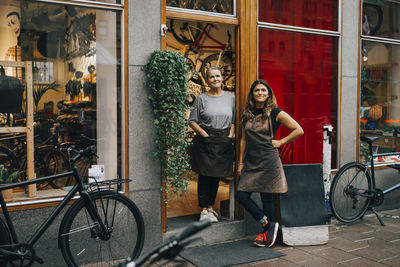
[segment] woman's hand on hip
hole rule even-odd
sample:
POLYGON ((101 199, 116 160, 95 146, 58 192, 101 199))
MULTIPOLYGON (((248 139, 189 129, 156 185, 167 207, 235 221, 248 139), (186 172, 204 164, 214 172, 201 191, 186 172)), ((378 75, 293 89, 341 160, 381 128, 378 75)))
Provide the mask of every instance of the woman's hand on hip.
POLYGON ((280 140, 272 140, 272 144, 274 148, 280 148, 283 144, 284 143, 280 140))

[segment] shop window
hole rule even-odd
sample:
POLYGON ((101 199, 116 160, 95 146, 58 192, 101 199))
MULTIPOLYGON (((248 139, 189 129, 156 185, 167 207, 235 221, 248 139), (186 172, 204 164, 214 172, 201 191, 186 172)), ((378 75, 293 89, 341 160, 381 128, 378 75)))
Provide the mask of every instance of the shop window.
POLYGON ((399 15, 400 9, 400 1, 391 1, 369 0, 363 0, 362 21, 362 34, 368 36, 373 36, 400 40, 400 19, 399 15))
MULTIPOLYGON (((362 54, 360 104, 360 134, 367 135, 383 135, 380 139, 374 143, 375 152, 379 152, 383 153, 388 152, 400 151, 400 144, 399 140, 400 132, 400 106, 399 102, 400 92, 400 70, 399 63, 400 45, 390 44, 384 44, 376 42, 362 41, 362 54)), ((392 156, 388 157, 381 157, 375 159, 378 163, 396 162, 400 161, 399 156, 392 156)), ((363 159, 368 153, 367 144, 360 141, 360 155, 363 159)))
POLYGON ((235 0, 180 0, 167 0, 166 3, 168 7, 172 7, 192 10, 210 12, 222 14, 235 15, 234 10, 235 0))
MULTIPOLYGON (((98 158, 85 158, 77 164, 80 173, 88 183, 88 169, 94 165, 100 165, 104 167, 106 179, 122 177, 121 150, 121 81, 121 12, 68 5, 47 4, 28 1, 6 1, 4 4, 0 3, 0 61, 15 61, 32 62, 33 97, 34 127, 35 172, 37 177, 63 172, 68 168, 68 154, 61 152, 61 147, 73 146, 79 150, 91 145, 96 145, 98 158), (44 148, 49 148, 60 153, 49 156, 44 148)), ((15 161, 9 167, 25 171, 18 180, 27 179, 26 171, 26 135, 22 133, 6 133, 0 132, 0 149, 11 152, 15 161)), ((7 127, 26 126, 27 101, 25 87, 20 110, 2 110, 0 114, 0 123, 3 129, 7 127)), ((38 185, 37 197, 64 194, 73 181, 67 179, 55 182, 38 185)), ((6 74, 20 79, 26 87, 26 77, 25 70, 14 68, 6 68, 6 74)), ((14 191, 17 201, 25 198, 24 188, 14 191)), ((101 1, 115 3, 121 1, 101 1)))
POLYGON ((318 29, 323 30, 338 31, 338 0, 326 0, 322 1, 318 0, 282 0, 278 1, 274 0, 259 0, 259 21, 264 22, 294 26, 318 29))
MULTIPOLYGON (((284 146, 280 151, 283 163, 288 164, 297 164, 322 163, 323 157, 323 125, 334 125, 332 144, 332 167, 336 168, 336 137, 337 113, 338 61, 337 57, 338 45, 338 37, 327 36, 263 29, 259 30, 259 64, 259 78, 264 79, 271 85, 277 97, 278 106, 292 116, 303 127, 305 134, 294 142, 284 146), (271 49, 272 42, 277 49, 271 49)), ((290 132, 282 126, 276 135, 285 136, 290 132)))

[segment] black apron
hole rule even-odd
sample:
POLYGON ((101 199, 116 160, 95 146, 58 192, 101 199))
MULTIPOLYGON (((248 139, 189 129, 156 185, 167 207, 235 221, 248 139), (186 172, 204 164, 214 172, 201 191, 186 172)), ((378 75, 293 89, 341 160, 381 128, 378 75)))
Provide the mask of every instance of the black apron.
POLYGON ((190 150, 190 158, 192 170, 201 175, 213 177, 219 177, 217 178, 232 176, 233 174, 233 167, 232 169, 234 155, 233 150, 233 139, 228 137, 231 128, 223 129, 216 129, 204 126, 200 126, 208 133, 209 137, 203 137, 198 134, 194 137, 193 143, 190 150))

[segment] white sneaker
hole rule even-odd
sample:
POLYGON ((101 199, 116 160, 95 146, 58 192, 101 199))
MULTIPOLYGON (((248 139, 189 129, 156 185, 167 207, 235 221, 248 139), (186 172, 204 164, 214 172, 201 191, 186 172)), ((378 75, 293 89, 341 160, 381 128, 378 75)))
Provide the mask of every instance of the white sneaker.
POLYGON ((208 214, 208 218, 209 217, 211 222, 218 222, 217 215, 218 217, 218 213, 214 210, 212 209, 214 208, 208 208, 207 210, 208 214))
POLYGON ((207 210, 202 210, 202 212, 200 214, 200 221, 207 219, 209 219, 209 215, 207 210))

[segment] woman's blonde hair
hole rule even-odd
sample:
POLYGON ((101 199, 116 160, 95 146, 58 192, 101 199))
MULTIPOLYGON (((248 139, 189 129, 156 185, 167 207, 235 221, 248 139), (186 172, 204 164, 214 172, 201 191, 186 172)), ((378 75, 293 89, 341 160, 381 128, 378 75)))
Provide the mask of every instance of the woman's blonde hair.
POLYGON ((270 115, 272 109, 278 107, 275 95, 272 89, 266 81, 264 80, 259 79, 259 80, 254 81, 252 85, 249 93, 247 99, 246 105, 242 114, 241 119, 241 120, 243 124, 247 122, 249 120, 255 117, 254 112, 256 108, 256 104, 254 99, 254 95, 253 93, 256 86, 260 84, 265 85, 268 91, 268 97, 264 104, 262 115, 263 119, 267 119, 270 115))

